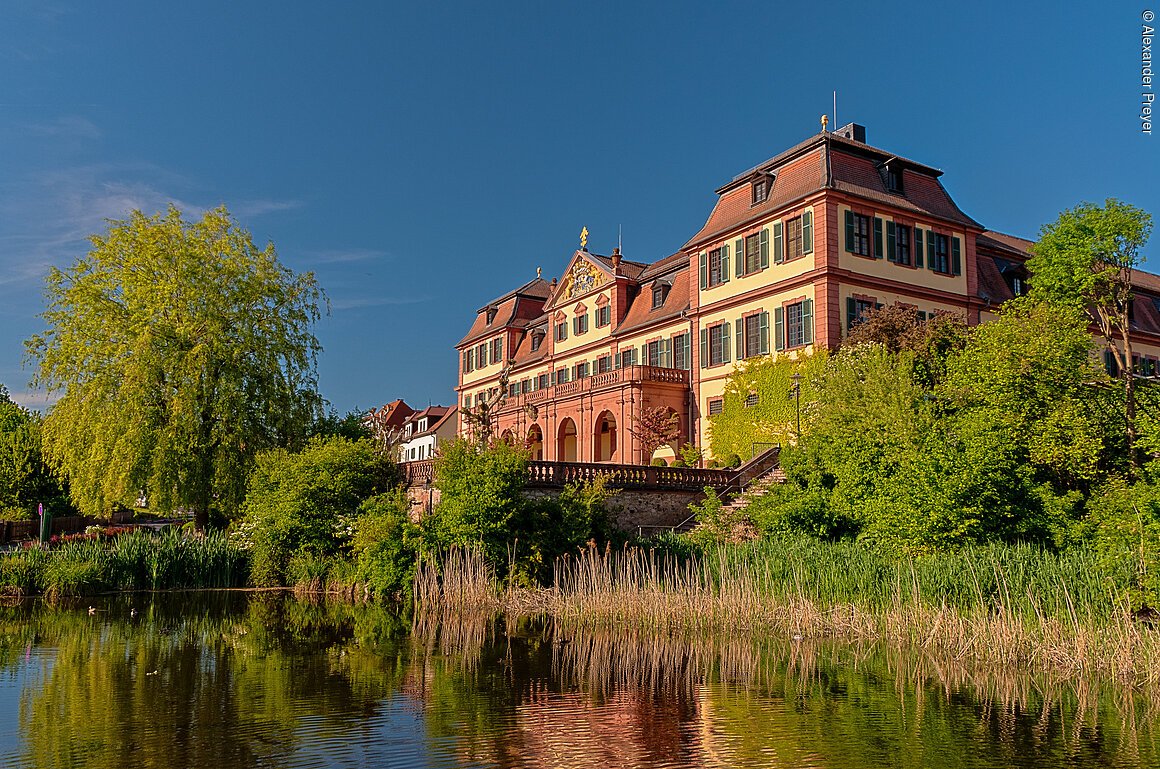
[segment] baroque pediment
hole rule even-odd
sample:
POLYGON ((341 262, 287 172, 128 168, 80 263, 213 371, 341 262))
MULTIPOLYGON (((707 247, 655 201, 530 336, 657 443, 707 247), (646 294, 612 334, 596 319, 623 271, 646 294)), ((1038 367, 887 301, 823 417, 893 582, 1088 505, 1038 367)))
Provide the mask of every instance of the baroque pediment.
POLYGON ((555 292, 549 302, 549 307, 566 304, 599 289, 604 287, 612 281, 614 275, 591 257, 586 251, 576 251, 567 270, 561 278, 555 292))

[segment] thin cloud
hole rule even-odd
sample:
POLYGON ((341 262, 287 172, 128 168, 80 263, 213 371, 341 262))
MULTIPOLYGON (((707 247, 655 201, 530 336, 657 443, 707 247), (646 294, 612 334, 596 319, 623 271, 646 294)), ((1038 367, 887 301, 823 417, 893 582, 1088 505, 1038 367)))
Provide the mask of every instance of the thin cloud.
POLYGON ((257 199, 259 200, 244 201, 229 206, 233 215, 241 219, 253 218, 267 214, 299 209, 305 205, 302 201, 292 200, 257 199))
POLYGON ((427 302, 431 298, 425 297, 359 297, 331 300, 331 309, 338 311, 373 307, 420 304, 427 302))
POLYGON ((371 249, 349 249, 347 250, 330 250, 311 253, 312 261, 321 264, 341 264, 363 262, 390 258, 386 251, 371 249))
POLYGON ((100 138, 103 134, 98 126, 86 118, 74 115, 60 117, 50 122, 25 124, 25 130, 33 134, 55 138, 70 138, 93 139, 100 138))

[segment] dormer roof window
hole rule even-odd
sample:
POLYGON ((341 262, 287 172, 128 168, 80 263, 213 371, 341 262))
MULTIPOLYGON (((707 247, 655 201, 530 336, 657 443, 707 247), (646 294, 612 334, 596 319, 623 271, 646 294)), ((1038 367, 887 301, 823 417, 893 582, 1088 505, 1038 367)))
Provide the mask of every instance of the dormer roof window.
POLYGON ((658 309, 663 306, 669 290, 669 284, 661 282, 656 282, 652 289, 652 309, 658 309))
POLYGON ((539 349, 545 337, 545 333, 542 330, 538 329, 531 332, 531 350, 536 351, 539 349))
POLYGON ((486 313, 486 321, 487 325, 491 325, 496 317, 498 311, 498 307, 492 306, 487 308, 486 313))
POLYGON ((769 193, 769 179, 766 175, 760 178, 755 180, 751 183, 752 200, 751 205, 757 205, 766 201, 769 193))

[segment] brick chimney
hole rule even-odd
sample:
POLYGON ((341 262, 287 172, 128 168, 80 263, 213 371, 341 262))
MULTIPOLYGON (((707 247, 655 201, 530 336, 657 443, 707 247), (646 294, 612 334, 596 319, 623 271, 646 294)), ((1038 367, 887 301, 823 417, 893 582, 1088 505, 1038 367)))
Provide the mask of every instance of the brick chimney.
POLYGON ((613 269, 615 275, 621 275, 621 268, 622 257, 619 246, 615 247, 611 258, 613 269))

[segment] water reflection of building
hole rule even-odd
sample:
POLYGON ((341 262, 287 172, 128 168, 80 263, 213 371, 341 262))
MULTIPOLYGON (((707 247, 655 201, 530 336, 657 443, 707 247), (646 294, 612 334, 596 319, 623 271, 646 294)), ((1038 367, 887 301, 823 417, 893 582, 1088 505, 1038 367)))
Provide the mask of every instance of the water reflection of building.
MULTIPOLYGON (((820 346, 833 349, 874 306, 901 303, 922 316, 948 311, 964 315, 971 325, 986 321, 996 306, 1024 291, 1029 241, 987 230, 960 209, 943 186, 939 170, 866 144, 865 128, 852 123, 834 132, 824 131, 722 184, 705 225, 675 254, 650 263, 592 253, 584 247, 572 254, 560 279, 537 278, 481 307, 470 329, 457 346, 461 362, 457 391, 464 408, 505 395, 498 409, 498 431, 530 446, 536 459, 636 463, 648 461, 630 427, 643 408, 663 406, 679 416, 685 439, 707 447, 708 417, 722 407, 725 383, 736 362, 759 356, 794 355, 820 346)), ((1155 376, 1160 369, 1160 277, 1136 272, 1138 293, 1133 307, 1140 374, 1155 376)))

